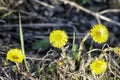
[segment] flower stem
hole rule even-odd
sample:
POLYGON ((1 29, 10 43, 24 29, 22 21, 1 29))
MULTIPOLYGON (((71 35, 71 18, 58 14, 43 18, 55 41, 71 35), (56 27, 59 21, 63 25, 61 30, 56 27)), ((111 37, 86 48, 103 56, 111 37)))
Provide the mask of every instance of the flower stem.
POLYGON ((110 47, 105 49, 104 49, 99 56, 99 59, 102 59, 107 51, 114 51, 114 48, 110 47))
POLYGON ((88 32, 85 36, 80 43, 79 48, 79 53, 78 51, 79 56, 80 56, 83 49, 84 43, 88 38, 90 34, 90 32, 88 32))

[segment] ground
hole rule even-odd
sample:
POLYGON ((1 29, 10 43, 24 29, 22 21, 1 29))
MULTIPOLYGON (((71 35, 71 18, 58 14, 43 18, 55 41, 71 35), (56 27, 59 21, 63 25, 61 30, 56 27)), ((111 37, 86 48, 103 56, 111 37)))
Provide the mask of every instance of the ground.
MULTIPOLYGON (((56 63, 60 60, 60 56, 61 50, 59 49, 54 48, 49 42, 48 38, 51 31, 57 29, 65 30, 69 37, 69 42, 66 44, 70 46, 66 49, 67 53, 71 53, 72 44, 73 40, 73 35, 74 31, 76 34, 75 39, 75 43, 76 45, 77 43, 79 47, 80 42, 86 34, 92 27, 93 25, 98 23, 99 21, 107 27, 109 32, 109 38, 107 42, 106 42, 110 47, 114 47, 119 46, 120 42, 120 30, 120 1, 118 0, 65 0, 9 0, 11 1, 4 0, 6 1, 1 0, 0 3, 0 28, 1 26, 0 33, 0 56, 1 54, 0 63, 0 79, 3 80, 24 80, 28 79, 39 80, 62 80, 62 76, 65 80, 70 79, 70 75, 73 75, 71 74, 67 75, 67 77, 63 76, 57 74, 61 73, 65 73, 59 68, 56 68, 61 72, 57 72, 55 68, 55 74, 51 74, 53 70, 54 73, 54 68, 50 68, 55 66, 49 65, 51 62, 56 63), (24 62, 20 65, 21 71, 17 70, 16 65, 16 64, 6 60, 6 55, 8 50, 12 48, 21 48, 19 30, 19 14, 21 15, 21 19, 23 31, 24 43, 26 57, 31 73, 27 73, 26 68, 25 70, 24 62), (107 20, 109 19, 99 17, 101 16, 101 15, 108 18, 112 20, 112 21, 107 20), (96 12, 100 14, 97 18, 94 14, 96 13, 96 12), (104 13, 104 10, 108 10, 109 11, 104 13), (88 12, 90 9, 90 13, 88 12), (53 76, 52 78, 49 76, 53 76), (83 8, 80 7, 82 6, 83 8), (88 11, 85 10, 87 9, 88 11), (52 71, 50 70, 53 69, 52 71)), ((84 51, 86 51, 89 49, 92 39, 89 37, 86 41, 84 47, 84 51)), ((118 56, 116 54, 112 54, 113 56, 113 60, 117 58, 116 63, 118 59, 118 61, 117 65, 118 69, 116 70, 120 70, 119 63, 120 65, 120 60, 118 56)), ((111 72, 108 77, 115 77, 119 80, 120 77, 120 73, 115 73, 119 75, 113 75, 111 72)), ((104 44, 100 45, 96 43, 93 43, 93 48, 102 48, 104 44)), ((111 78, 107 80, 114 80, 111 78)), ((77 74, 77 71, 73 72, 77 74)), ((78 78, 81 80, 84 78, 78 78)), ((88 69, 88 73, 90 72, 88 69)), ((85 57, 86 55, 82 56, 85 57)), ((105 79, 100 79, 102 80, 106 79, 104 78, 105 79)))

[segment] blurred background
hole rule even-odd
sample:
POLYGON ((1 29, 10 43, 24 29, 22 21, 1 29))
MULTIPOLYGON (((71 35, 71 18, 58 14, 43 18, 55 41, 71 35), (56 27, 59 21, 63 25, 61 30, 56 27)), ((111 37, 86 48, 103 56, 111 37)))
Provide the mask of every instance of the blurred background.
MULTIPOLYGON (((26 53, 32 54, 39 50, 43 54, 51 48, 51 46, 48 42, 49 33, 53 30, 56 29, 61 29, 66 31, 69 36, 70 41, 67 43, 70 45, 72 44, 73 34, 74 31, 76 34, 76 44, 79 44, 80 40, 83 38, 87 31, 89 31, 94 24, 98 23, 98 22, 95 16, 93 16, 87 13, 82 10, 78 10, 77 8, 65 3, 63 0, 0 0, 0 45, 2 46, 0 50, 3 52, 5 52, 12 47, 20 47, 19 30, 19 26, 18 28, 19 22, 19 13, 21 14, 21 18, 22 22, 25 45, 25 47, 26 53)), ((68 1, 74 2, 79 5, 82 6, 87 9, 92 11, 93 12, 98 12, 109 9, 120 9, 120 0, 70 0, 68 1)), ((119 43, 120 37, 120 25, 117 25, 100 19, 101 23, 107 26, 109 31, 110 35, 108 42, 110 46, 119 46, 120 42, 119 43)), ((101 14, 113 20, 120 22, 120 12, 109 12, 101 14)), ((89 46, 91 42, 91 38, 90 38, 86 41, 86 45, 89 46)), ((101 47, 102 45, 101 46, 95 43, 94 42, 94 47, 101 47)))

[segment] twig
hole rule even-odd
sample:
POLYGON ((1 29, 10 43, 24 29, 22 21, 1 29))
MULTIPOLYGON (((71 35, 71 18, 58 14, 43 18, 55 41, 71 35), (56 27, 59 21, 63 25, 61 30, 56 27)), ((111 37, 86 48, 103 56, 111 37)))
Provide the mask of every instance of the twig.
POLYGON ((108 22, 110 22, 119 26, 120 28, 120 23, 116 21, 111 19, 111 18, 106 17, 102 15, 98 12, 94 12, 83 7, 79 5, 74 2, 66 0, 58 0, 65 3, 66 4, 68 4, 78 9, 78 10, 82 10, 83 11, 96 17, 97 16, 99 18, 108 22))
MULTIPOLYGON (((43 60, 43 59, 44 58, 38 58, 30 57, 26 57, 26 59, 35 60, 37 61, 38 59, 38 61, 43 60)), ((44 62, 45 61, 50 61, 52 59, 44 59, 44 62)))
POLYGON ((11 78, 4 69, 3 67, 2 70, 7 78, 11 80, 11 78))
MULTIPOLYGON (((36 23, 32 24, 22 24, 23 28, 31 28, 38 29, 43 28, 47 28, 60 27, 64 27, 64 26, 68 27, 72 27, 72 24, 68 23, 64 24, 65 23, 36 23)), ((20 25, 18 24, 7 24, 3 25, 0 25, 2 27, 18 27, 20 25)))
MULTIPOLYGON (((34 38, 39 39, 48 38, 50 36, 42 36, 38 35, 40 36, 34 36, 34 38)), ((77 36, 74 38, 78 39, 82 39, 84 37, 80 35, 81 36, 77 36)), ((69 39, 73 39, 73 36, 69 36, 69 39)))
POLYGON ((35 1, 37 3, 38 3, 46 7, 50 8, 55 9, 55 7, 44 2, 37 0, 32 0, 35 1))
POLYGON ((0 76, 0 80, 13 80, 5 77, 1 76, 0 76))
POLYGON ((0 11, 7 10, 8 10, 8 8, 1 6, 0 7, 0 11))
POLYGON ((103 51, 100 49, 93 49, 89 51, 86 53, 90 53, 96 51, 103 51))
POLYGON ((103 14, 111 12, 120 12, 120 9, 108 9, 106 10, 100 11, 99 14, 103 14))

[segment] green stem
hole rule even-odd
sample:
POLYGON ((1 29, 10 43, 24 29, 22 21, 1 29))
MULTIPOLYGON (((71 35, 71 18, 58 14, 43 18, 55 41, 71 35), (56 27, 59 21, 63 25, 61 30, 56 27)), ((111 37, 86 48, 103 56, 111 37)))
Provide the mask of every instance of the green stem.
MULTIPOLYGON (((22 29, 21 16, 19 13, 19 27, 20 37, 21 47, 24 54, 25 55, 24 44, 23 34, 22 29)), ((29 70, 26 60, 26 56, 25 56, 24 61, 27 72, 29 72, 29 70)))
POLYGON ((91 44, 89 50, 90 51, 93 47, 93 43, 94 41, 92 39, 91 44))
MULTIPOLYGON (((91 51, 93 47, 93 43, 94 41, 92 39, 90 46, 89 51, 91 51)), ((91 53, 88 53, 88 54, 91 59, 91 53)))
POLYGON ((75 31, 73 34, 73 38, 72 49, 73 53, 75 50, 74 51, 75 41, 75 31))
POLYGON ((73 33, 73 37, 72 50, 72 54, 75 59, 76 52, 76 48, 75 41, 75 32, 73 33))

